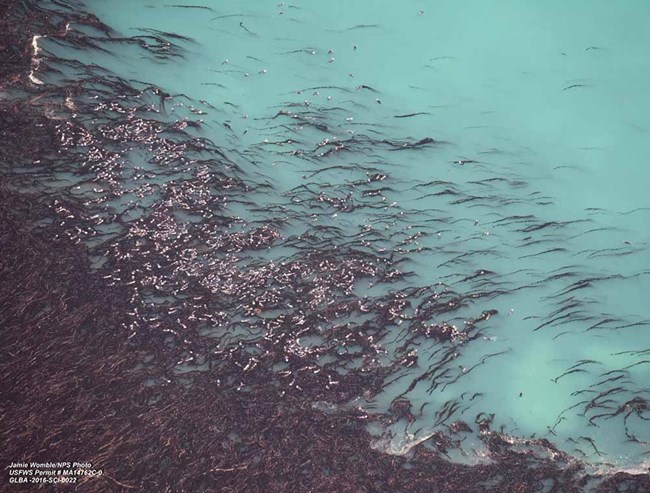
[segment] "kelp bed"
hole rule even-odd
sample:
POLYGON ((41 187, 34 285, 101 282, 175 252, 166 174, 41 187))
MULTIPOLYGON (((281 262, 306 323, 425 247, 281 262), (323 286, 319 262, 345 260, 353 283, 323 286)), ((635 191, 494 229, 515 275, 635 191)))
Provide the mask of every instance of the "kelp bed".
MULTIPOLYGON (((130 44, 162 63, 183 55, 183 37, 160 31, 129 38, 120 36, 75 2, 2 1, 0 33, 1 65, 0 136, 0 322, 2 329, 2 458, 6 467, 10 462, 87 461, 104 474, 70 486, 40 486, 49 490, 109 491, 352 492, 513 492, 650 491, 649 476, 621 473, 606 477, 589 474, 584 464, 543 439, 516 440, 491 427, 491 415, 480 414, 469 422, 457 420, 401 456, 380 452, 370 428, 380 429, 399 420, 412 421, 415 411, 406 397, 395 398, 388 414, 371 413, 349 403, 356 398, 374 396, 402 371, 418 364, 414 343, 423 338, 440 345, 440 364, 423 375, 433 382, 453 361, 457 352, 480 336, 480 326, 495 312, 477 312, 461 331, 443 322, 444 317, 471 306, 472 295, 426 287, 399 288, 382 295, 359 296, 353 286, 361 279, 388 285, 410 274, 401 268, 405 255, 377 245, 408 246, 369 226, 354 237, 334 228, 310 226, 306 233, 285 237, 286 223, 311 224, 314 215, 376 205, 377 185, 388 177, 372 169, 354 185, 355 196, 315 185, 295 191, 289 204, 260 210, 255 199, 272 192, 272 186, 244 172, 229 153, 201 135, 201 121, 193 112, 172 121, 165 110, 177 102, 201 106, 183 95, 172 96, 156 86, 121 79, 104 68, 36 50, 34 35, 47 36, 50 42, 86 52, 111 50, 115 44, 130 44), (488 450, 486 461, 474 465, 454 463, 445 455, 468 433, 476 434, 488 450), (394 334, 401 323, 408 323, 409 333, 389 354, 378 342, 394 334), (249 221, 229 212, 225 203, 235 204, 262 219, 249 221), (293 253, 267 258, 280 245, 293 253)), ((351 138, 344 146, 319 145, 311 159, 327 159, 326 152, 348 151, 356 146, 387 146, 410 152, 435 144, 434 139, 398 143, 382 139, 360 142, 351 138)), ((305 108, 274 116, 318 126, 305 108)), ((619 409, 618 414, 642 414, 648 404, 642 398, 619 409)))

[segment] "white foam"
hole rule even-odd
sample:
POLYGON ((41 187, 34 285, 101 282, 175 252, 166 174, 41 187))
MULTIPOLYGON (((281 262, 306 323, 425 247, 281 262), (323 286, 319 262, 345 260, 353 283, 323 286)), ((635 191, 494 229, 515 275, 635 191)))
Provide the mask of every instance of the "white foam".
POLYGON ((40 59, 37 55, 41 52, 41 48, 38 45, 38 40, 45 36, 38 35, 34 35, 32 41, 33 52, 32 59, 31 70, 29 76, 29 80, 33 83, 39 85, 45 84, 39 79, 35 76, 35 72, 37 72, 40 66, 40 59))
POLYGON ((371 444, 371 448, 378 451, 391 455, 396 455, 400 456, 408 454, 412 448, 434 436, 435 432, 433 432, 416 437, 414 434, 407 432, 407 433, 394 436, 385 436, 374 440, 371 444))

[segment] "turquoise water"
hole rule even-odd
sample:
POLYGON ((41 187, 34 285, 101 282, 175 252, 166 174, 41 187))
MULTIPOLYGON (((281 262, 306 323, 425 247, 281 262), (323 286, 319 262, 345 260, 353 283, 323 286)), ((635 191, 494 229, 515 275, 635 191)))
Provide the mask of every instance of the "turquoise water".
MULTIPOLYGON (((431 393, 426 379, 406 393, 416 411, 427 404, 414 422, 394 424, 393 439, 377 436, 377 449, 400 454, 445 425, 435 415, 448 401, 459 402, 460 417, 471 420, 479 412, 495 413, 495 423, 517 440, 535 434, 595 465, 636 470, 647 465, 648 427, 634 414, 625 422, 622 415, 589 423, 596 414, 613 411, 636 396, 648 399, 650 319, 647 297, 650 287, 650 172, 644 162, 647 152, 650 66, 645 62, 650 36, 645 24, 650 7, 638 2, 480 1, 408 2, 253 2, 205 3, 206 9, 139 1, 87 1, 92 11, 124 35, 136 35, 141 28, 177 33, 194 40, 181 43, 188 53, 173 63, 156 63, 126 48, 96 60, 125 78, 151 82, 174 94, 182 94, 204 103, 170 107, 167 114, 204 121, 203 134, 223 146, 253 182, 271 181, 277 193, 254 196, 261 211, 231 203, 230 211, 250 223, 263 219, 271 206, 309 200, 301 186, 328 186, 339 199, 372 169, 387 176, 381 194, 364 200, 373 207, 318 211, 312 222, 290 220, 282 234, 286 237, 308 231, 316 224, 335 226, 352 235, 366 225, 405 239, 404 249, 423 248, 402 266, 417 275, 390 287, 431 286, 466 293, 491 292, 452 318, 442 320, 463 329, 465 319, 492 308, 499 312, 483 326, 478 340, 458 348, 456 359, 443 365, 450 370, 431 393), (438 142, 427 148, 401 151, 369 144, 367 137, 414 142, 429 136, 438 142), (584 397, 601 393, 613 408, 585 409, 584 397), (308 112, 325 130, 290 119, 293 112, 308 112), (317 155, 341 140, 346 147, 326 158, 317 155), (571 291, 572 283, 586 280, 590 286, 571 291), (581 371, 559 377, 579 363, 581 371), (628 441, 625 424, 638 441, 628 441), (604 382, 610 375, 623 375, 623 379, 604 382), (622 392, 604 394, 622 385, 622 392), (598 452, 583 437, 593 440, 598 452)), ((358 399, 348 404, 381 412, 432 364, 443 362, 437 345, 426 341, 416 348, 421 362, 376 396, 358 399)), ((453 459, 478 463, 483 455, 477 440, 462 444, 467 456, 453 459)), ((383 289, 357 282, 355 292, 372 295, 383 289)), ((259 256, 279 260, 290 251, 279 247, 259 256)), ((389 361, 399 327, 383 344, 389 361)), ((38 45, 56 51, 45 39, 38 45)), ((133 155, 133 166, 143 164, 133 155)))

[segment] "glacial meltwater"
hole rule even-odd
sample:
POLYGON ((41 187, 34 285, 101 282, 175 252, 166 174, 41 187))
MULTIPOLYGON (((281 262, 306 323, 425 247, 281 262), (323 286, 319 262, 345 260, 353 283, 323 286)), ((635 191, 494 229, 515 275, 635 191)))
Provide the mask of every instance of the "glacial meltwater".
MULTIPOLYGON (((625 472, 628 491, 643 491, 650 464, 650 185, 649 3, 631 1, 331 0, 327 1, 89 0, 78 2, 40 2, 61 16, 54 30, 33 36, 25 90, 55 125, 59 149, 48 166, 4 160, 1 171, 14 188, 47 198, 49 212, 32 225, 85 250, 88 277, 127 300, 121 305, 105 300, 118 321, 113 326, 134 358, 120 367, 148 393, 138 416, 162 412, 172 392, 241 394, 241 420, 251 420, 257 402, 281 410, 283 400, 311 415, 350 420, 368 437, 356 453, 399 460, 405 471, 428 450, 442 466, 470 468, 527 463, 516 483, 500 473, 426 491, 591 491, 625 472), (574 490, 555 475, 525 479, 541 460, 586 479, 574 490), (82 11, 94 15, 101 26, 71 16, 82 11)), ((246 440, 243 432, 263 435, 280 411, 238 431, 219 429, 220 411, 207 405, 207 396, 198 412, 216 425, 195 425, 197 437, 235 443, 239 460, 201 463, 206 476, 183 484, 186 491, 254 491, 256 471, 273 465, 262 438, 246 440)), ((270 483, 268 491, 343 491, 337 487, 291 476, 270 483)), ((363 485, 350 478, 350 491, 425 491, 395 479, 375 479, 363 485)), ((341 475, 332 463, 319 469, 306 453, 291 460, 311 477, 341 475)), ((114 484, 138 485, 137 473, 113 469, 114 484)), ((320 440, 305 432, 303 448, 317 447, 320 440)), ((322 425, 292 417, 306 429, 322 425)), ((83 326, 90 332, 100 329, 90 319, 83 326)), ((25 97, 6 89, 4 99, 25 97)), ((322 449, 337 454, 335 440, 322 449)))

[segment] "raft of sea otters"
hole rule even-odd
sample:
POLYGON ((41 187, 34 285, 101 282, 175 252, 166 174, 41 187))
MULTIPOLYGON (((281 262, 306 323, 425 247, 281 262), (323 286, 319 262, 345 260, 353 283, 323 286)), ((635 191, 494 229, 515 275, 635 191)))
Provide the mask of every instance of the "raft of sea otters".
MULTIPOLYGON (((196 492, 515 492, 650 491, 648 475, 595 475, 579 459, 562 452, 546 439, 516 439, 493 427, 489 412, 471 416, 460 412, 476 395, 449 401, 435 415, 440 430, 398 456, 377 448, 377 437, 393 423, 412 423, 424 410, 414 408, 406 394, 421 381, 434 389, 451 385, 472 370, 454 363, 465 346, 482 340, 481 328, 497 311, 478 312, 460 328, 446 322, 447 317, 472 307, 472 299, 496 297, 500 288, 489 284, 490 271, 475 273, 485 289, 464 294, 439 286, 401 287, 410 260, 420 249, 407 249, 422 233, 398 235, 381 226, 405 219, 403 214, 386 208, 378 184, 389 188, 390 176, 368 166, 364 177, 341 188, 312 182, 291 191, 285 201, 269 207, 258 203, 274 192, 271 184, 241 169, 238 160, 264 160, 264 145, 251 154, 225 148, 201 136, 200 103, 143 83, 120 79, 104 67, 57 56, 42 48, 36 59, 33 35, 46 36, 52 45, 74 50, 111 52, 119 42, 133 45, 160 62, 183 56, 184 37, 152 30, 135 37, 123 37, 72 1, 3 1, 0 9, 1 89, 7 96, 0 100, 0 297, 3 463, 82 460, 103 471, 102 476, 81 478, 76 485, 41 490, 196 492), (351 235, 343 229, 314 222, 319 216, 361 207, 377 209, 379 221, 351 235), (371 412, 356 404, 379 394, 391 381, 411 376, 410 388, 391 402, 387 413, 371 412), (485 459, 476 465, 448 459, 471 434, 484 446, 485 459), (386 288, 376 294, 358 295, 354 286, 361 280, 386 288), (417 348, 425 341, 437 349, 428 361, 419 361, 417 348), (168 109, 182 101, 186 117, 169 119, 168 109), (425 369, 412 379, 414 368, 425 369), (299 234, 289 230, 303 224, 299 234)), ((419 152, 437 140, 352 137, 346 142, 326 143, 294 152, 308 161, 326 162, 331 152, 361 153, 374 147, 419 152)), ((327 129, 327 116, 315 117, 313 108, 293 108, 269 118, 327 129)), ((648 418, 648 402, 639 396, 597 415, 648 418)), ((596 410, 608 394, 602 393, 585 405, 596 410)))

